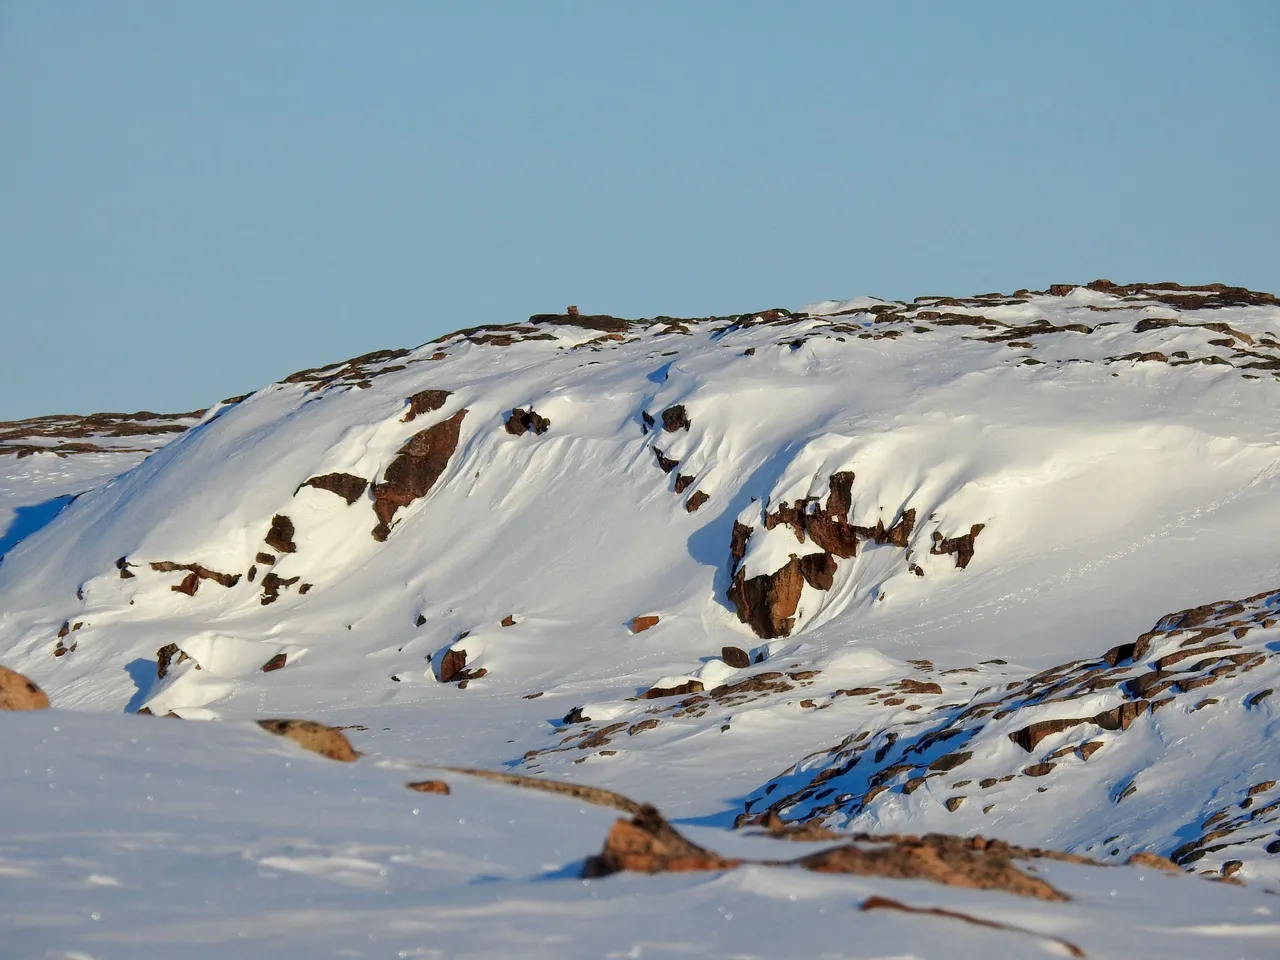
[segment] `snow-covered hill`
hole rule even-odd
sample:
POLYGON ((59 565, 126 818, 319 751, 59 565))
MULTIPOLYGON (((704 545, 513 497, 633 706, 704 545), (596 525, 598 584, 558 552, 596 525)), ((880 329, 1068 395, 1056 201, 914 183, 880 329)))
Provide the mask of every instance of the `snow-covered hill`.
MULTIPOLYGON (((1096 282, 1087 286, 905 303, 865 298, 731 317, 634 321, 572 313, 455 333, 411 351, 386 351, 291 376, 248 397, 217 405, 145 460, 81 496, 9 551, 0 567, 0 662, 39 682, 59 709, 232 721, 294 715, 357 728, 351 739, 372 760, 474 766, 591 783, 656 803, 678 823, 711 829, 804 822, 849 830, 976 832, 1120 863, 1138 850, 1176 856, 1187 868, 1280 889, 1280 753, 1276 746, 1280 488, 1280 307, 1273 296, 1233 288, 1096 282)), ((32 474, 32 503, 63 494, 40 486, 32 474)))

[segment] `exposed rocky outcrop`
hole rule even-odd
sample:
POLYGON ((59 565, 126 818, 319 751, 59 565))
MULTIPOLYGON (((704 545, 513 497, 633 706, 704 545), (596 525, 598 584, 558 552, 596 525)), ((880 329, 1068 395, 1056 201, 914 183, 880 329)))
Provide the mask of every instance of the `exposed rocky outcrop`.
POLYGON ((339 728, 330 727, 316 722, 297 719, 266 719, 257 721, 259 726, 270 733, 290 739, 303 748, 331 759, 346 762, 354 762, 359 755, 339 728))
POLYGON ((742 570, 738 572, 728 592, 728 598, 733 605, 740 620, 750 626, 759 638, 769 639, 790 636, 805 579, 801 561, 794 557, 780 569, 772 573, 746 578, 742 570))
POLYGON ((234 587, 240 580, 240 574, 227 574, 216 571, 197 563, 177 563, 169 561, 150 562, 150 568, 156 572, 185 572, 187 575, 181 583, 172 587, 173 591, 194 595, 201 581, 210 580, 226 588, 234 587))
POLYGON ((296 553, 297 547, 293 540, 295 530, 293 522, 287 515, 279 514, 273 516, 270 528, 264 539, 265 543, 280 553, 296 553))
POLYGON ((407 400, 409 408, 403 417, 401 422, 411 422, 419 416, 426 413, 433 412, 443 407, 451 393, 450 391, 433 389, 427 389, 414 394, 407 400))
POLYGON ((959 569, 966 568, 974 556, 975 542, 979 534, 985 527, 982 523, 972 524, 969 533, 954 537, 945 537, 939 532, 935 531, 933 535, 933 543, 929 550, 931 555, 953 555, 955 559, 955 566, 959 569))
POLYGON ((27 711, 45 709, 51 706, 48 697, 35 683, 16 671, 0 666, 0 711, 27 711))
POLYGON ((373 486, 374 510, 378 523, 373 530, 374 540, 385 541, 390 534, 392 518, 399 509, 426 495, 444 471, 458 444, 460 427, 467 410, 463 409, 447 419, 414 435, 399 451, 384 473, 384 481, 373 486))
POLYGON ((664 432, 672 433, 678 430, 689 430, 691 424, 684 404, 677 404, 663 410, 661 416, 664 432))
POLYGON ((510 412, 505 424, 505 431, 514 436, 521 436, 528 432, 541 435, 547 432, 551 425, 551 421, 537 413, 531 408, 527 409, 516 407, 510 412))
POLYGON ((342 497, 350 505, 362 497, 369 484, 368 480, 348 473, 336 472, 310 478, 301 486, 308 486, 327 491, 342 497))

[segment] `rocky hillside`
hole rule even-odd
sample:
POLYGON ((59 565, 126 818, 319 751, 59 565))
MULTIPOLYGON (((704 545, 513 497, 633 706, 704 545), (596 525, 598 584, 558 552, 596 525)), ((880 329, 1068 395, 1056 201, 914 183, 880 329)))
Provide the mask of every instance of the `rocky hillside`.
MULTIPOLYGON (((1140 851, 1171 855, 1188 869, 1280 886, 1275 741, 1280 564, 1273 538, 1280 498, 1280 308, 1274 296, 1231 287, 1096 283, 909 303, 865 298, 735 316, 633 320, 574 312, 463 330, 413 350, 384 351, 297 374, 198 416, 58 419, 5 426, 0 451, 50 469, 109 448, 134 458, 117 478, 79 478, 76 500, 9 550, 0 569, 0 662, 35 679, 58 705, 80 710, 230 719, 296 714, 357 727, 356 746, 374 756, 403 756, 588 781, 659 802, 669 814, 709 826, 819 826, 851 831, 974 831, 1114 862, 1140 851)), ((31 473, 37 504, 71 492, 31 473)))

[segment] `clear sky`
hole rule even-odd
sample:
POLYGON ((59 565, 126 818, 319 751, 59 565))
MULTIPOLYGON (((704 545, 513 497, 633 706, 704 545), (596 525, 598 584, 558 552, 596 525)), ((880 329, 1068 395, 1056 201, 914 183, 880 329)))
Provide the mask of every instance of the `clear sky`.
POLYGON ((719 314, 859 295, 966 294, 1096 279, 1218 281, 1280 292, 1280 2, 710 2, 430 2, 0 0, 0 420, 60 411, 196 409, 303 368, 386 347, 413 346, 460 326, 514 321, 569 305, 626 316, 719 314))

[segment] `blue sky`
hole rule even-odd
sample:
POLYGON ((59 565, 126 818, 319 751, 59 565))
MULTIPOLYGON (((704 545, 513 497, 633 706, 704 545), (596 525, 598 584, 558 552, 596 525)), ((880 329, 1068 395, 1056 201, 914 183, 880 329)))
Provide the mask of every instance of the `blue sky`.
POLYGON ((578 306, 625 316, 718 314, 858 295, 964 294, 1094 279, 1220 281, 1280 292, 1280 3, 1046 3, 510 2, 64 2, 9 0, 0 14, 0 420, 59 411, 195 409, 306 367, 381 348, 416 345, 452 329, 578 306))

